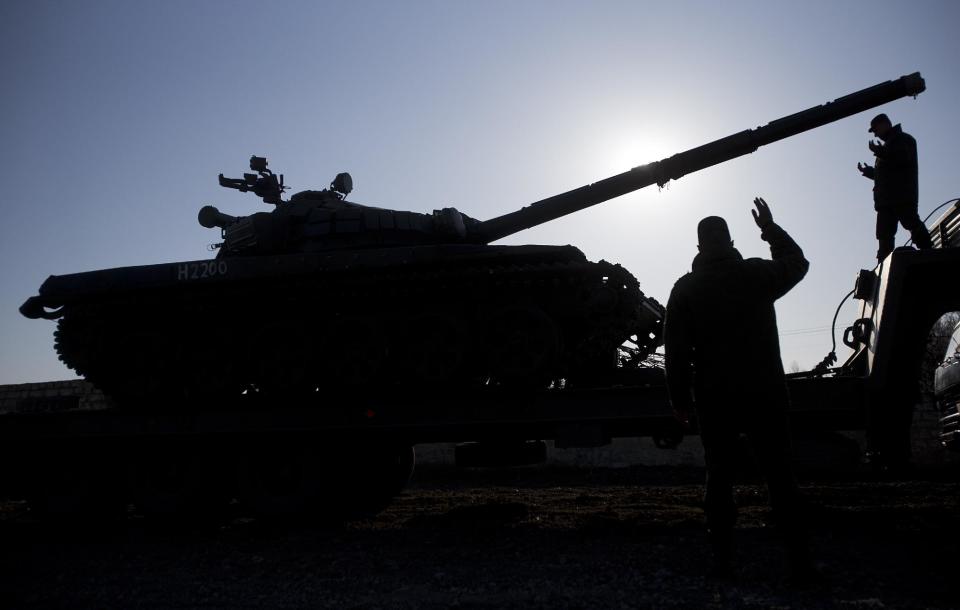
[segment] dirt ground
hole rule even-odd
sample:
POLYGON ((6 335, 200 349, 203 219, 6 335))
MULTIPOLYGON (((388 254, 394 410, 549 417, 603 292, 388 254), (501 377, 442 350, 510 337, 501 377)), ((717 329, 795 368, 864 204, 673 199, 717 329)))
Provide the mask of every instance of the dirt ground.
POLYGON ((507 471, 456 471, 452 467, 428 466, 419 470, 411 487, 379 516, 334 525, 311 522, 265 523, 236 513, 212 522, 173 526, 151 523, 135 515, 111 526, 45 524, 33 519, 22 502, 0 503, 0 607, 9 608, 714 608, 955 608, 960 606, 956 577, 960 553, 960 487, 956 470, 919 472, 909 480, 879 480, 866 476, 804 475, 815 554, 828 582, 823 586, 800 588, 790 585, 761 487, 748 481, 738 488, 740 515, 737 531, 739 574, 733 581, 716 581, 705 577, 709 565, 702 525, 701 490, 702 471, 694 467, 643 467, 612 469, 532 468, 507 471))

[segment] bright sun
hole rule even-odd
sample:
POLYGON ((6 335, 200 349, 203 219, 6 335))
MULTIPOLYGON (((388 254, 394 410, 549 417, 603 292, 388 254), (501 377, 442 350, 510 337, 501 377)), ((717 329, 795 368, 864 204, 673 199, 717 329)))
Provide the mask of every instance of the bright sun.
POLYGON ((598 153, 595 158, 596 167, 599 172, 598 176, 608 176, 623 172, 635 167, 663 159, 682 151, 678 142, 682 140, 675 134, 666 134, 655 129, 639 130, 627 130, 611 134, 598 144, 598 153))

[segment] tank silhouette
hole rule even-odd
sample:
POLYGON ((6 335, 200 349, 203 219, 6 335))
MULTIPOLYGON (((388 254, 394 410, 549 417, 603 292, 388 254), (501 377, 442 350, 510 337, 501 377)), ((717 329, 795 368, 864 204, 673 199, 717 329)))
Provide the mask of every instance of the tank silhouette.
POLYGON ((499 387, 544 388, 552 382, 570 387, 614 382, 641 364, 659 345, 664 307, 641 291, 634 276, 618 264, 589 261, 575 246, 490 246, 493 241, 652 184, 662 185, 681 176, 753 152, 759 147, 924 90, 921 74, 914 73, 538 202, 491 220, 479 221, 448 207, 426 215, 347 202, 353 184, 349 174, 339 174, 326 190, 299 192, 285 202, 283 177, 270 172, 265 157, 251 157, 251 172, 239 180, 218 176, 222 186, 255 193, 275 209, 242 217, 229 216, 208 205, 197 216, 201 226, 221 229, 223 240, 215 259, 102 270, 48 278, 19 311, 29 318, 59 319, 54 342, 61 361, 123 403, 144 404, 177 399, 210 401, 246 393, 308 396, 319 403, 337 393, 499 387))

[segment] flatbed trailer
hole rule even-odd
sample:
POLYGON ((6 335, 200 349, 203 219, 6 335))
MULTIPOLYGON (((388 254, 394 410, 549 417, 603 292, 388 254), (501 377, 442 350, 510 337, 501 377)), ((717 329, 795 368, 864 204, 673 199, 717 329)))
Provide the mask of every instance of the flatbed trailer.
MULTIPOLYGON (((393 438, 412 444, 475 441, 481 439, 549 439, 566 446, 598 446, 616 437, 647 436, 668 439, 681 433, 670 407, 662 376, 654 376, 648 384, 584 389, 556 389, 525 393, 493 391, 455 397, 435 396, 349 397, 349 406, 334 408, 301 403, 270 407, 253 396, 200 411, 168 409, 157 413, 111 408, 79 409, 79 396, 56 398, 52 413, 48 402, 34 400, 26 409, 0 414, 0 441, 6 446, 29 445, 46 439, 205 435, 238 435, 265 431, 280 434, 304 432, 334 436, 393 438)), ((865 423, 864 378, 808 378, 788 378, 792 398, 791 419, 797 429, 805 431, 861 429, 865 423)))
MULTIPOLYGON (((361 496, 353 510, 380 508, 404 486, 413 468, 412 446, 428 443, 460 443, 466 465, 515 465, 543 461, 543 441, 552 440, 557 447, 600 447, 619 437, 652 437, 660 447, 676 446, 685 434, 671 413, 661 370, 651 369, 643 385, 582 389, 558 389, 524 393, 492 391, 460 396, 355 396, 341 405, 292 404, 267 406, 255 396, 244 396, 230 404, 209 405, 203 410, 184 409, 147 412, 109 407, 81 408, 81 395, 23 399, 20 407, 0 415, 0 472, 4 497, 29 499, 41 512, 61 516, 110 514, 131 501, 147 514, 168 516, 194 512, 214 499, 203 495, 216 487, 218 502, 237 497, 256 514, 270 516, 298 513, 324 505, 350 509, 352 496, 361 496)), ((865 422, 862 379, 793 379, 789 382, 795 398, 791 416, 797 434, 838 429, 863 429, 865 422)))

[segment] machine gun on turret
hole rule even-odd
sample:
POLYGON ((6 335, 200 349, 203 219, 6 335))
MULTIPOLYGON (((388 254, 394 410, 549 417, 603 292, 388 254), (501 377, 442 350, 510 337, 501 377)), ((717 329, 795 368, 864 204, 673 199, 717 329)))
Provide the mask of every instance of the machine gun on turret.
POLYGON ((283 191, 289 188, 284 186, 282 173, 279 177, 266 167, 268 163, 266 157, 250 156, 250 169, 257 173, 244 173, 243 178, 239 179, 226 178, 221 172, 218 177, 220 186, 236 189, 242 192, 252 191, 266 203, 276 205, 280 204, 283 191))

